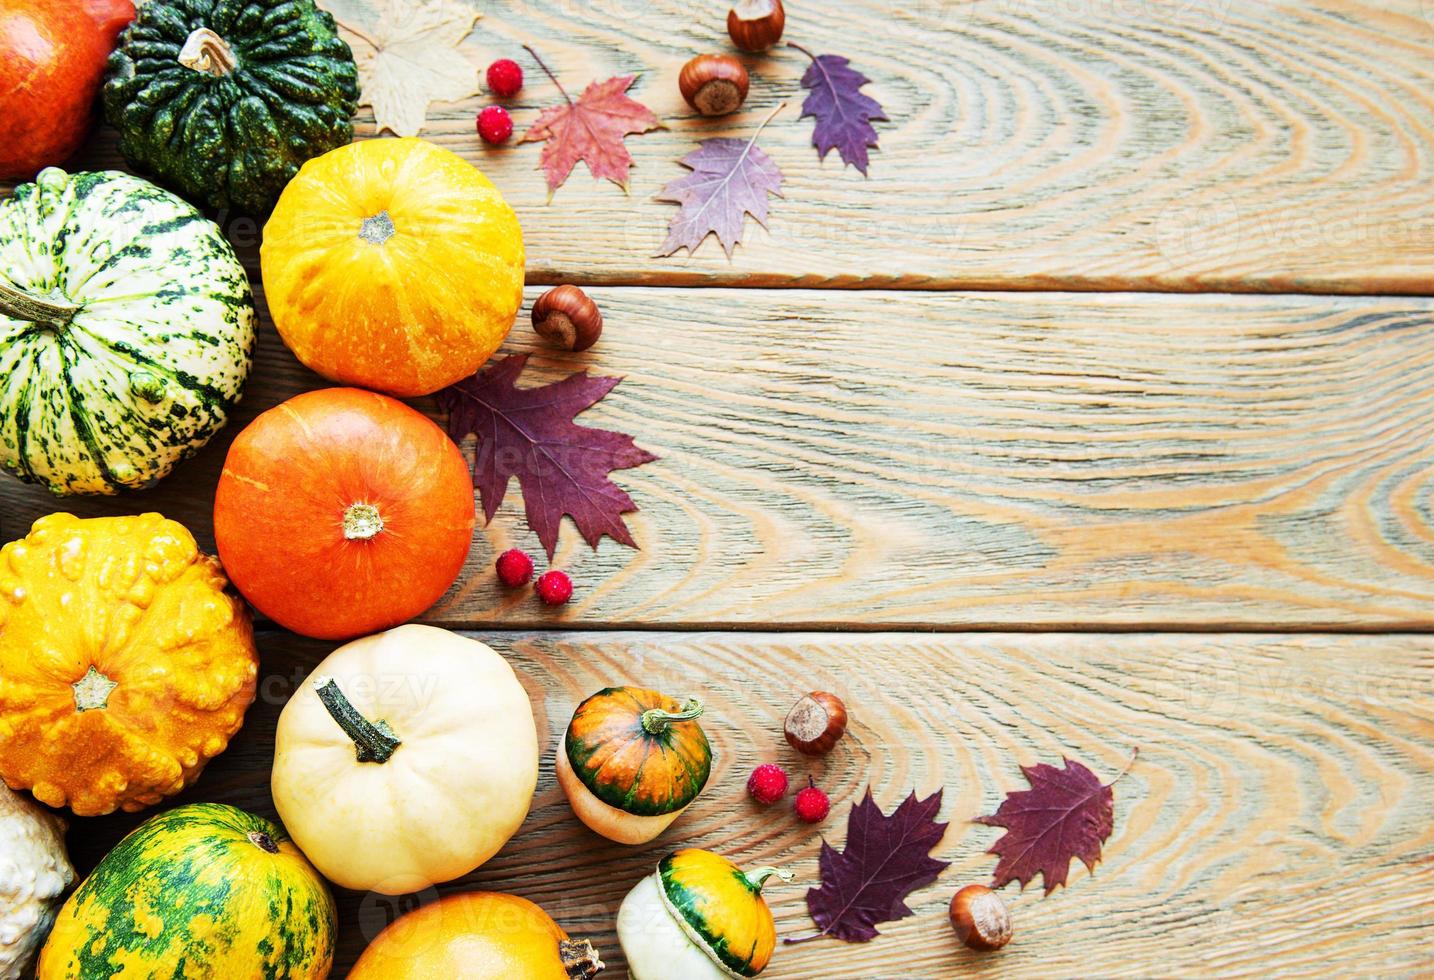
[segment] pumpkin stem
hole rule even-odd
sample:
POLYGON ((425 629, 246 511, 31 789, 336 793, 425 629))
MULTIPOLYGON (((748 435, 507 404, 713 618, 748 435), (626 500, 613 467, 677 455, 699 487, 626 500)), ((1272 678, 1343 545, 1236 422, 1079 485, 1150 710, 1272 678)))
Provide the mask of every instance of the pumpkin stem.
POLYGON ((221 36, 208 28, 198 28, 189 35, 177 58, 179 64, 198 72, 221 78, 233 73, 239 64, 231 47, 221 36))
POLYGON ((46 297, 37 297, 15 286, 0 275, 0 313, 16 319, 59 326, 67 325, 79 310, 79 306, 46 297))
POLYGON ((587 939, 578 940, 565 939, 559 941, 559 951, 562 964, 570 980, 590 980, 606 967, 601 960, 598 953, 587 939))
POLYGON ((382 210, 377 214, 367 218, 362 222, 358 237, 373 244, 382 245, 396 233, 396 228, 387 210, 382 210))
POLYGON ((663 733, 672 723, 696 719, 703 714, 704 706, 700 699, 690 697, 678 712, 671 712, 661 709, 655 708, 644 711, 641 716, 641 725, 646 734, 655 735, 663 733))
POLYGON ((789 882, 795 879, 795 873, 788 869, 768 866, 742 873, 742 876, 755 893, 760 893, 766 882, 771 876, 777 876, 784 882, 789 882))
POLYGON ((280 853, 280 849, 269 834, 263 832, 255 831, 247 834, 247 836, 257 847, 266 852, 272 854, 280 853))
POLYGON ((356 503, 349 506, 345 512, 343 520, 344 537, 348 540, 368 540, 374 537, 384 529, 384 522, 377 508, 370 504, 356 503))
POLYGON ((355 743, 357 760, 361 762, 385 763, 402 743, 390 727, 382 720, 375 723, 369 721, 354 707, 331 677, 322 677, 315 680, 314 685, 319 698, 330 715, 349 738, 355 743))
POLYGON ((118 684, 101 672, 92 664, 82 678, 71 685, 77 713, 106 708, 108 698, 118 684))

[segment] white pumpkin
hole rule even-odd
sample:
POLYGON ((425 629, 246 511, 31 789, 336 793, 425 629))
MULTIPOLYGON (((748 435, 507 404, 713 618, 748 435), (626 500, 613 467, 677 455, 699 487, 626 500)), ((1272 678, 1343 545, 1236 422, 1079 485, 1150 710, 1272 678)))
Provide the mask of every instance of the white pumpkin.
POLYGON ((407 625, 347 643, 322 661, 285 707, 278 722, 271 788, 277 811, 295 842, 326 877, 343 887, 392 894, 409 893, 464 875, 489 859, 511 838, 526 817, 536 787, 539 749, 531 703, 508 663, 486 645, 447 630, 421 625, 407 625))
POLYGON ((0 980, 13 980, 25 975, 34 955, 51 928, 63 894, 75 881, 75 871, 68 858, 64 844, 65 823, 30 800, 0 783, 0 980))

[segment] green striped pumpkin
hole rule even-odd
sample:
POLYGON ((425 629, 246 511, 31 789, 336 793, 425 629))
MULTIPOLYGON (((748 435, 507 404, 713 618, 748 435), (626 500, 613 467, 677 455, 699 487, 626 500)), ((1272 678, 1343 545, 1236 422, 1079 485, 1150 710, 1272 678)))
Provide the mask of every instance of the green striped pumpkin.
POLYGON ((115 847, 65 903, 40 957, 37 980, 97 980, 114 976, 145 978, 205 978, 209 980, 291 980, 327 977, 333 959, 337 911, 327 885, 278 826, 260 817, 221 803, 186 804, 148 819, 115 847))
POLYGON ((219 228, 182 200, 140 178, 115 172, 68 173, 51 167, 0 204, 0 466, 26 480, 44 484, 57 493, 107 493, 150 485, 204 445, 224 424, 250 372, 257 311, 245 271, 219 228))

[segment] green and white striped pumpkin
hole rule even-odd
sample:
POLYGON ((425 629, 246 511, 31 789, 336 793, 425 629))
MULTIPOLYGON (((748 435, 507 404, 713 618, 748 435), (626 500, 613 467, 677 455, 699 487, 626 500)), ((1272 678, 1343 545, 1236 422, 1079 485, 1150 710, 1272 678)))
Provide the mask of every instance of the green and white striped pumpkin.
POLYGON ((251 287, 242 266, 218 227, 181 199, 137 177, 116 172, 67 173, 51 167, 0 204, 0 466, 26 480, 44 484, 58 494, 103 493, 149 486, 203 446, 223 425, 241 393, 252 362, 256 317, 251 287))

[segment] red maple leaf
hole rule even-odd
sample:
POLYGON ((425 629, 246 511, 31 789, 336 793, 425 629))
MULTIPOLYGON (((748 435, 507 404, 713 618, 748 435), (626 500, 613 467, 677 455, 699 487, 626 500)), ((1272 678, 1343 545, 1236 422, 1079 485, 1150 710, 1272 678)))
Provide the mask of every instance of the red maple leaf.
POLYGON ((458 443, 469 433, 478 437, 473 470, 474 483, 480 493, 486 520, 491 520, 505 496, 511 477, 517 476, 523 495, 526 518, 552 560, 563 514, 571 516, 586 541, 594 548, 604 534, 626 545, 637 547, 621 515, 638 509, 629 496, 607 477, 612 470, 634 467, 659 458, 635 446, 632 436, 574 424, 574 417, 599 401, 623 379, 614 377, 591 377, 584 371, 550 385, 519 389, 515 383, 529 358, 527 354, 510 356, 436 394, 440 407, 448 412, 448 433, 458 443))
POLYGON ((987 852, 999 855, 992 886, 999 888, 1016 879, 1023 889, 1038 872, 1043 877, 1046 895, 1065 883, 1072 858, 1079 858, 1091 872, 1102 856, 1102 848, 1113 829, 1113 784, 1102 784, 1097 776, 1081 763, 1063 758, 1065 769, 1043 764, 1021 768, 1032 788, 1008 794, 995 814, 975 818, 976 823, 1003 827, 1008 830, 987 852))
POLYGON ((850 809, 846 845, 840 853, 823 840, 820 856, 821 886, 807 890, 807 907, 821 932, 785 940, 792 944, 829 935, 850 942, 867 942, 880 934, 874 925, 914 914, 904 901, 913 890, 933 882, 950 863, 930 858, 929 851, 941 841, 947 824, 934 821, 943 800, 941 790, 921 801, 912 793, 888 816, 882 813, 868 790, 864 798, 850 809))
POLYGON ((547 141, 540 156, 540 164, 546 172, 550 195, 564 183, 579 160, 584 160, 595 179, 610 179, 626 190, 633 160, 624 143, 624 136, 662 128, 662 123, 648 108, 625 94, 636 76, 617 76, 604 81, 590 83, 576 102, 566 92, 553 74, 531 48, 527 48, 564 96, 565 104, 544 110, 520 142, 547 141))

